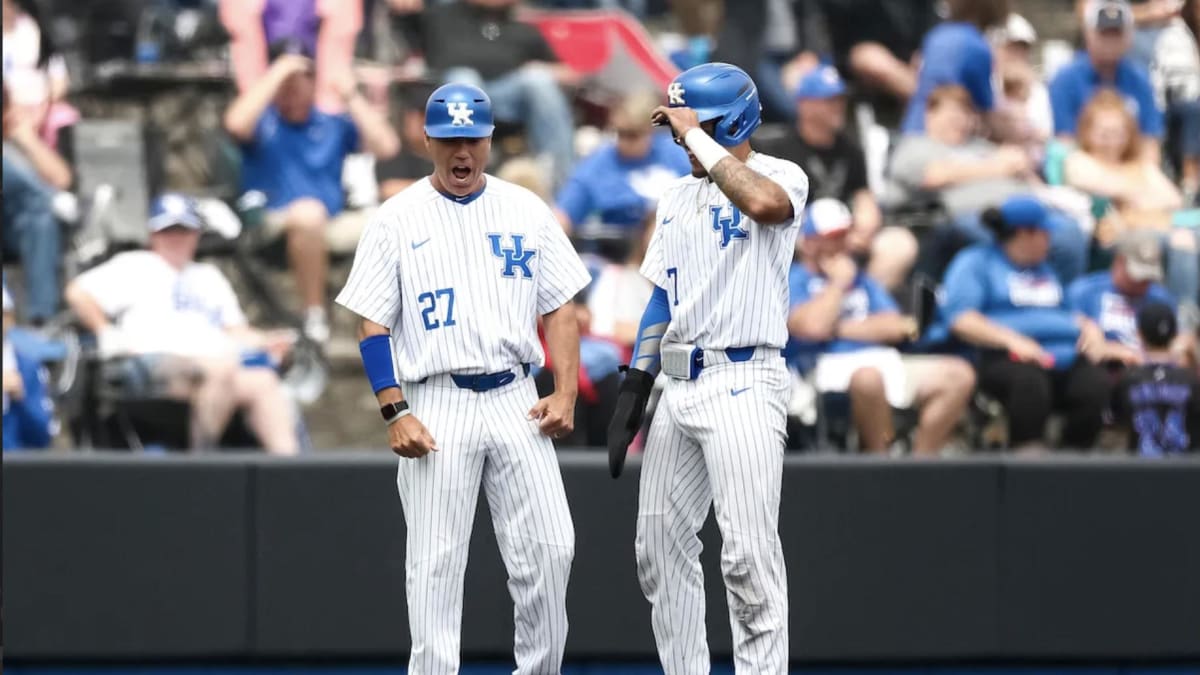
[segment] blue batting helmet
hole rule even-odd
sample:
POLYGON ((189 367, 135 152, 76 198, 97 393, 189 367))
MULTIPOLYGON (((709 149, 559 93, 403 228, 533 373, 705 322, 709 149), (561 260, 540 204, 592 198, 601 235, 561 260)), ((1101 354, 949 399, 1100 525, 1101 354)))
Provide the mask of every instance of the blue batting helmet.
POLYGON ((719 119, 713 137, 722 146, 734 146, 746 141, 761 123, 761 106, 756 86, 751 78, 741 69, 734 65, 723 63, 706 63, 689 69, 677 76, 670 84, 667 90, 669 107, 689 107, 696 112, 701 122, 719 119))
POLYGON ((494 128, 492 108, 490 98, 480 89, 469 84, 451 83, 442 86, 435 90, 427 101, 425 116, 425 133, 432 138, 486 138, 492 135, 494 128))

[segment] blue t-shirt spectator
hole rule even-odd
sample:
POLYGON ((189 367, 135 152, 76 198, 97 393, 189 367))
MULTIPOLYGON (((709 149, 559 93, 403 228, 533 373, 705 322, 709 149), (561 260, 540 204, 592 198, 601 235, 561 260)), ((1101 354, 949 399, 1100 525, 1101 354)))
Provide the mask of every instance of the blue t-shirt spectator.
POLYGON ((242 146, 243 158, 243 189, 263 191, 267 198, 267 209, 280 209, 301 198, 316 198, 322 202, 331 216, 343 211, 342 167, 346 156, 357 150, 359 142, 358 131, 349 115, 331 115, 314 109, 304 124, 291 124, 283 119, 274 104, 265 111, 255 127, 253 139, 242 146))
MULTIPOLYGON (((839 320, 860 320, 872 315, 887 312, 899 312, 898 306, 884 287, 860 271, 856 277, 853 286, 843 297, 839 320)), ((799 372, 805 372, 815 366, 816 356, 822 353, 847 353, 880 345, 844 339, 837 339, 821 342, 803 341, 792 337, 784 351, 790 367, 799 372)), ((792 264, 789 272, 790 306, 794 308, 809 301, 823 290, 827 282, 824 276, 811 271, 799 262, 792 264)))
POLYGON ((1069 308, 1091 319, 1102 329, 1107 339, 1135 348, 1140 348, 1136 319, 1137 313, 1145 304, 1158 303, 1174 306, 1175 302, 1168 291, 1159 284, 1151 284, 1145 295, 1139 298, 1131 297, 1120 293, 1114 285, 1111 273, 1107 271, 1099 271, 1076 280, 1069 285, 1067 293, 1067 303, 1069 308))
POLYGON ((690 172, 690 164, 685 152, 674 143, 669 133, 656 131, 653 135, 649 152, 644 158, 630 159, 620 156, 614 143, 607 143, 579 162, 557 196, 557 205, 568 217, 573 224, 581 224, 593 213, 598 214, 601 222, 606 225, 632 228, 638 226, 653 208, 664 186, 673 180, 690 172))
POLYGON ((910 101, 901 128, 904 133, 921 133, 924 129, 924 119, 927 97, 937 87, 947 85, 960 85, 968 91, 978 112, 988 112, 994 108, 994 93, 992 81, 992 56, 990 47, 982 32, 971 23, 947 22, 938 25, 929 32, 923 41, 921 51, 921 66, 918 76, 917 89, 910 101))
POLYGON ((943 287, 946 291, 941 314, 949 327, 966 311, 976 310, 990 320, 1037 341, 1046 352, 1053 356, 1055 369, 1066 369, 1074 362, 1079 329, 1076 319, 1066 307, 1063 289, 1049 264, 1045 262, 1026 268, 1017 268, 1007 257, 1002 248, 994 244, 979 244, 966 249, 955 256, 946 273, 943 287))
POLYGON ((1139 68, 1131 58, 1125 57, 1118 63, 1113 81, 1103 82, 1086 52, 1080 52, 1074 60, 1060 69, 1050 84, 1049 89, 1055 133, 1074 135, 1080 112, 1100 87, 1111 87, 1123 96, 1130 111, 1138 121, 1139 128, 1142 134, 1160 139, 1164 132, 1164 120, 1162 112, 1157 106, 1152 86, 1146 73, 1139 68))

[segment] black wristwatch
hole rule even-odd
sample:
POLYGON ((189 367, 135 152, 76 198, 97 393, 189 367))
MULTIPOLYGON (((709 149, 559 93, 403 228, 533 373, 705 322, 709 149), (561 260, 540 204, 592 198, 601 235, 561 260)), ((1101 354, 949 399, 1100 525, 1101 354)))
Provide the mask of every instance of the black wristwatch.
POLYGON ((403 400, 398 402, 385 404, 380 408, 380 412, 385 421, 390 423, 403 416, 409 412, 409 404, 403 400))

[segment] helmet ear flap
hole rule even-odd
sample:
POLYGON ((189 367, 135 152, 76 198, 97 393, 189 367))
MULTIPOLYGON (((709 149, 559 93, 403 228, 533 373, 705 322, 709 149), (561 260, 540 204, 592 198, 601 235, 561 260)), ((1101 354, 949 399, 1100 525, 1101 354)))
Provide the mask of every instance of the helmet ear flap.
POLYGON ((723 146, 730 147, 737 145, 748 139, 756 128, 761 117, 755 114, 759 109, 757 100, 744 102, 739 106, 721 118, 716 127, 715 139, 723 146))

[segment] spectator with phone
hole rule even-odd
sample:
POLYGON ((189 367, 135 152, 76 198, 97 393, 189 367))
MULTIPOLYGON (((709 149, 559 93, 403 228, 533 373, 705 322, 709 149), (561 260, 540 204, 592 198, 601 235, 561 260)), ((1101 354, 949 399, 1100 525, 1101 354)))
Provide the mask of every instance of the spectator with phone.
POLYGON ((1061 444, 1068 449, 1094 448, 1110 389, 1106 373, 1094 363, 1100 360, 1105 337, 1094 322, 1067 309, 1063 286, 1047 261, 1051 228, 1056 227, 1045 206, 1030 196, 1014 196, 984 213, 982 220, 995 234, 996 243, 975 245, 956 254, 944 279, 945 296, 940 313, 954 336, 980 352, 977 369, 980 389, 999 400, 1007 410, 1009 447, 1018 448, 1040 447, 1051 410, 1061 410, 1066 417, 1061 444))

